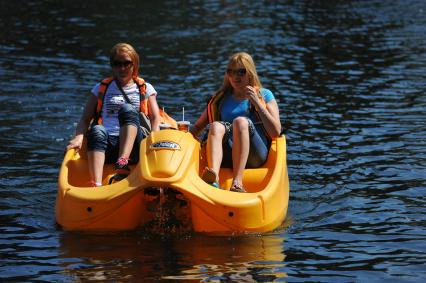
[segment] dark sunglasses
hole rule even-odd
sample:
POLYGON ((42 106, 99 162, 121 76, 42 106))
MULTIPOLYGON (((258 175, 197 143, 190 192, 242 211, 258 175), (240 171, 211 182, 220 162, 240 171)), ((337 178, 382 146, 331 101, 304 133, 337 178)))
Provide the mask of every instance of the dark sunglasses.
POLYGON ((112 66, 117 68, 120 67, 128 68, 132 65, 132 61, 120 61, 116 60, 112 62, 112 66))
POLYGON ((240 77, 244 76, 247 72, 245 68, 240 68, 242 69, 227 69, 226 72, 229 76, 238 76, 240 77))

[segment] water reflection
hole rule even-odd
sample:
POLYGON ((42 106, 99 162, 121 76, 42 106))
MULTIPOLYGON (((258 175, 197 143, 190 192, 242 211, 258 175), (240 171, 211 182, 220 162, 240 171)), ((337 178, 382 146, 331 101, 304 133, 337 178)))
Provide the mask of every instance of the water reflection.
POLYGON ((288 275, 281 271, 285 265, 284 239, 272 235, 266 236, 218 237, 199 235, 191 235, 187 237, 164 237, 156 239, 136 234, 106 234, 102 235, 96 234, 62 233, 60 240, 60 260, 67 275, 77 281, 96 280, 130 280, 158 280, 162 279, 179 280, 193 280, 206 281, 213 280, 247 282, 257 281, 262 282, 285 278, 288 275))

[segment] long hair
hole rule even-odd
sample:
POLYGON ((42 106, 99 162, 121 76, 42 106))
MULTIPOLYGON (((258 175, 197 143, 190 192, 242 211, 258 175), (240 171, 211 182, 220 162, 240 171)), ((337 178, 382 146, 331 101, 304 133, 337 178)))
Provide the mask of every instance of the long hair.
POLYGON ((115 57, 117 54, 126 53, 131 57, 133 65, 133 68, 132 77, 137 77, 139 73, 139 55, 131 45, 127 43, 119 43, 115 45, 114 45, 110 51, 110 65, 112 66, 113 61, 115 57))
MULTIPOLYGON (((250 85, 260 89, 262 86, 256 70, 256 67, 253 59, 248 53, 244 52, 239 52, 234 54, 230 57, 228 61, 227 68, 231 68, 236 65, 243 65, 246 70, 249 77, 250 85)), ((225 72, 222 86, 220 88, 216 93, 223 92, 227 92, 232 90, 232 86, 229 80, 229 76, 225 69, 225 72)))

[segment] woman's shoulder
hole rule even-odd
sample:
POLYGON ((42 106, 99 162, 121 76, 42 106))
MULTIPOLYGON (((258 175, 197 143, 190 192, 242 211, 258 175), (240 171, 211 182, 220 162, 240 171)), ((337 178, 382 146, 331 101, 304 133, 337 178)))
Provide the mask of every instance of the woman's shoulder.
POLYGON ((100 89, 101 82, 96 83, 93 87, 92 86, 91 93, 94 94, 96 96, 98 96, 99 92, 99 87, 100 89))
POLYGON ((145 82, 146 87, 152 87, 153 89, 153 85, 150 83, 146 81, 145 82))
POLYGON ((261 87, 260 92, 266 103, 267 103, 272 100, 276 98, 274 96, 272 92, 272 91, 266 88, 262 88, 261 87))
POLYGON ((145 80, 146 90, 146 95, 149 96, 153 95, 157 95, 157 92, 152 84, 146 81, 145 80))

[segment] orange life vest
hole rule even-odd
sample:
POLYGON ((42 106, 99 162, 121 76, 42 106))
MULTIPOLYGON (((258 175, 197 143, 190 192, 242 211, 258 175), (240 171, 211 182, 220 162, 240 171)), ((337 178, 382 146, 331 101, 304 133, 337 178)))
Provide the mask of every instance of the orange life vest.
MULTIPOLYGON (((95 120, 98 124, 102 124, 102 118, 101 116, 104 98, 104 97, 109 86, 114 79, 113 77, 109 77, 102 80, 99 87, 98 94, 98 98, 96 112, 96 116, 95 120)), ((144 113, 145 115, 149 116, 150 112, 148 101, 145 96, 146 92, 146 85, 144 79, 139 77, 134 77, 133 79, 136 84, 140 94, 140 112, 144 113)), ((171 117, 159 106, 160 118, 160 124, 169 124, 171 128, 177 129, 177 124, 175 120, 171 117)))

